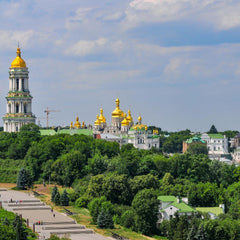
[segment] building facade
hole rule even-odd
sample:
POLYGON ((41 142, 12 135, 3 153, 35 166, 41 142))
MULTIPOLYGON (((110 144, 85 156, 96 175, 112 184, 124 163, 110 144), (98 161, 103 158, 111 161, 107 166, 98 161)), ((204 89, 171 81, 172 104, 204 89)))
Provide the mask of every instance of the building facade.
POLYGON ((213 157, 220 157, 221 155, 225 155, 229 153, 228 150, 228 140, 225 135, 219 134, 210 134, 204 133, 201 135, 201 139, 205 141, 206 141, 208 150, 208 154, 213 157))
POLYGON ((9 90, 8 94, 6 98, 7 102, 7 107, 5 116, 3 117, 4 125, 4 132, 18 132, 23 125, 30 123, 35 123, 36 118, 32 112, 32 96, 30 95, 29 86, 28 79, 29 81, 29 74, 28 69, 25 62, 21 57, 21 51, 18 46, 16 54, 17 54, 16 58, 12 61, 11 66, 9 70, 9 90))

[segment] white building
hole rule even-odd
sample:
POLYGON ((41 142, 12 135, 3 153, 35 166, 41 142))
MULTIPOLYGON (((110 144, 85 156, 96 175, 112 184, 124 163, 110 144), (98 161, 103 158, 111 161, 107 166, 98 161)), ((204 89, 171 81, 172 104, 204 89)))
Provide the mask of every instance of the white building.
POLYGON ((228 140, 225 135, 219 134, 210 134, 204 133, 201 135, 201 139, 207 142, 208 154, 214 157, 216 157, 215 156, 219 158, 222 155, 228 154, 228 140))
POLYGON ((3 118, 4 124, 4 132, 18 132, 23 125, 30 123, 35 123, 35 117, 32 113, 32 97, 30 94, 28 81, 29 77, 28 76, 29 72, 25 62, 21 57, 21 52, 19 46, 16 53, 17 53, 16 58, 12 61, 11 66, 9 70, 9 91, 7 97, 6 96, 7 104, 6 114, 3 118))
POLYGON ((163 220, 169 220, 174 217, 175 213, 178 212, 179 216, 183 215, 184 216, 191 216, 194 212, 195 214, 196 210, 188 205, 188 199, 186 198, 180 199, 174 196, 159 196, 158 199, 160 201, 159 208, 158 216, 157 227, 159 227, 159 226, 163 220))

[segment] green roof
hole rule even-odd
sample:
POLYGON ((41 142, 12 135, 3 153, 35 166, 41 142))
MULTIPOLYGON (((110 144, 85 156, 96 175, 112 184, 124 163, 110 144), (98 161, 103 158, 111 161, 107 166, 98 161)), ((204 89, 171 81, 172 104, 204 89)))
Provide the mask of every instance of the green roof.
POLYGON ((196 212, 196 210, 188 205, 184 202, 180 202, 180 203, 175 202, 171 204, 180 210, 178 211, 181 212, 196 212))
POLYGON ((198 142, 203 143, 205 144, 206 142, 199 137, 197 136, 195 136, 191 138, 186 140, 186 143, 190 144, 194 142, 198 142))
POLYGON ((197 207, 196 209, 197 211, 209 213, 210 212, 216 215, 217 217, 219 214, 223 214, 223 209, 220 207, 197 207))
POLYGON ((221 134, 208 134, 209 137, 213 139, 222 139, 225 137, 221 134))
POLYGON ((179 209, 178 211, 183 213, 186 212, 186 213, 189 212, 196 212, 196 210, 188 205, 184 202, 180 201, 181 202, 177 203, 177 198, 174 196, 159 196, 158 199, 159 200, 163 202, 169 202, 171 203, 167 206, 171 206, 171 205, 179 209))
POLYGON ((68 134, 72 135, 77 134, 89 135, 92 136, 93 134, 93 130, 91 129, 62 129, 60 130, 56 133, 61 134, 68 134))
POLYGON ((40 129, 40 133, 42 136, 47 135, 55 135, 56 133, 56 131, 52 129, 40 129))

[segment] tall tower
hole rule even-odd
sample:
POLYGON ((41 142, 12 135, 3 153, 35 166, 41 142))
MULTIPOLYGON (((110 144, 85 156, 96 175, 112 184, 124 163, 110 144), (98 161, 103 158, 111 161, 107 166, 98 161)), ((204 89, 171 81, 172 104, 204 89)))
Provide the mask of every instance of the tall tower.
POLYGON ((7 114, 3 117, 4 125, 4 132, 18 132, 23 125, 30 123, 35 123, 36 118, 32 112, 32 97, 30 94, 28 82, 29 77, 28 76, 29 72, 25 62, 21 57, 21 52, 18 46, 16 54, 17 54, 16 58, 12 61, 11 66, 9 69, 9 90, 7 98, 6 96, 7 104, 7 114))

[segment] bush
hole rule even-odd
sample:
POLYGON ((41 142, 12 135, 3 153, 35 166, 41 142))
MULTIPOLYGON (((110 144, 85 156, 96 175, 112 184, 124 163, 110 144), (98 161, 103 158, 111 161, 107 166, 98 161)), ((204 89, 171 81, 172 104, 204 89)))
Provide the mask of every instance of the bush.
POLYGON ((127 228, 132 228, 134 226, 135 216, 134 211, 130 210, 126 210, 128 211, 125 211, 121 217, 120 222, 121 225, 127 228))
POLYGON ((89 201, 89 199, 87 197, 83 196, 79 198, 78 198, 75 203, 75 206, 81 208, 87 208, 89 201))

